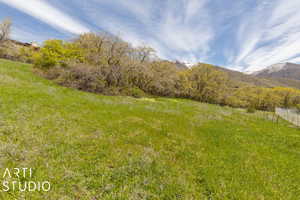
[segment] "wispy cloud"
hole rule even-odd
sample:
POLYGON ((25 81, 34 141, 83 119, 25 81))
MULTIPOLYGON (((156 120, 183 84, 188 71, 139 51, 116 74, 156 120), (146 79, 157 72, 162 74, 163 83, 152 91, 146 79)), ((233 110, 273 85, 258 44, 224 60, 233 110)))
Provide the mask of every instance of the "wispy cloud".
POLYGON ((259 70, 265 67, 279 62, 294 61, 299 61, 295 58, 300 52, 300 14, 298 11, 300 7, 300 1, 289 1, 289 3, 283 0, 277 0, 270 3, 272 1, 264 1, 259 4, 251 11, 246 20, 242 20, 240 24, 240 37, 237 37, 241 47, 235 60, 234 64, 243 66, 243 70, 252 71, 259 70), (252 21, 250 24, 248 20, 252 21))
POLYGON ((73 19, 66 14, 57 9, 50 4, 46 1, 42 0, 25 0, 27 1, 21 0, 0 0, 0 2, 4 3, 21 11, 25 13, 54 27, 74 34, 78 34, 86 32, 90 31, 90 30, 79 22, 73 19))
POLYGON ((79 34, 89 31, 103 30, 120 36, 134 45, 148 45, 153 47, 161 58, 194 62, 207 62, 224 66, 243 71, 254 71, 275 63, 287 61, 294 62, 300 62, 300 11, 300 1, 270 0, 221 1, 217 0, 166 0, 162 1, 152 0, 92 0, 86 1, 74 0, 0 0, 0 16, 3 17, 5 10, 1 10, 1 2, 9 6, 27 14, 31 20, 35 18, 44 23, 54 27, 51 31, 40 25, 38 29, 30 22, 30 29, 26 28, 21 18, 17 18, 21 21, 15 29, 15 34, 22 34, 33 39, 40 38, 46 39, 54 34, 62 34, 64 39, 69 36, 65 33, 79 34))
POLYGON ((106 19, 104 20, 99 20, 95 22, 98 26, 107 31, 111 32, 120 36, 136 45, 145 44, 149 45, 155 48, 160 56, 166 59, 181 59, 193 62, 204 59, 209 49, 209 42, 214 38, 214 33, 209 23, 210 19, 210 15, 205 7, 208 1, 204 0, 182 0, 176 1, 170 0, 159 2, 152 0, 147 0, 142 3, 137 0, 122 1, 118 0, 108 2, 104 2, 93 0, 94 4, 86 5, 86 7, 82 8, 90 20, 99 19, 106 19), (127 16, 122 18, 119 16, 127 16))
POLYGON ((201 4, 197 3, 194 1, 188 1, 181 2, 177 4, 172 1, 168 4, 159 27, 156 31, 156 36, 170 48, 176 51, 181 51, 186 52, 193 53, 197 51, 207 52, 209 48, 208 43, 213 39, 214 33, 210 25, 210 16, 207 12, 204 7, 206 2, 200 0, 201 4), (181 10, 181 14, 177 11, 181 10), (195 23, 195 18, 197 20, 195 23))

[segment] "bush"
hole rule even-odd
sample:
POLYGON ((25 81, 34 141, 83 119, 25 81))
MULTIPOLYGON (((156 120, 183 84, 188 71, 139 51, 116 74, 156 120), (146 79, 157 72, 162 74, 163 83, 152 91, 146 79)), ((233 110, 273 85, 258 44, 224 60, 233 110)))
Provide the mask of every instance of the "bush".
POLYGON ((0 49, 0 58, 5 58, 5 50, 1 48, 0 49))
POLYGON ((300 104, 299 104, 297 105, 296 106, 297 112, 300 113, 300 104))
POLYGON ((68 87, 74 88, 88 92, 101 93, 103 92, 106 86, 105 78, 102 75, 99 69, 95 67, 88 66, 83 64, 76 64, 69 68, 57 67, 55 67, 48 70, 47 69, 46 76, 47 78, 52 79, 59 84, 68 87))
POLYGON ((238 87, 240 83, 229 79, 226 73, 212 65, 201 63, 191 68, 179 69, 174 62, 155 59, 150 48, 135 48, 120 39, 120 38, 107 35, 85 34, 72 42, 66 42, 59 40, 50 40, 45 42, 43 47, 36 52, 31 52, 24 49, 20 52, 21 57, 27 57, 32 55, 37 70, 41 71, 48 78, 54 80, 62 85, 90 92, 101 93, 107 95, 123 95, 132 96, 137 98, 146 96, 148 94, 157 96, 187 98, 209 103, 246 108, 248 113, 253 113, 257 110, 273 111, 277 107, 293 107, 300 103, 300 91, 292 88, 265 88, 244 84, 238 87))
POLYGON ((117 96, 121 94, 120 90, 122 90, 118 87, 113 86, 105 88, 104 89, 103 94, 106 95, 113 96, 117 96))
POLYGON ((19 54, 19 61, 27 63, 32 63, 30 64, 34 63, 34 55, 36 52, 34 49, 29 47, 30 48, 26 47, 22 47, 21 49, 20 47, 19 54))
POLYGON ((15 45, 11 42, 10 41, 6 41, 5 44, 4 42, 0 48, 0 58, 2 58, 14 61, 23 61, 20 58, 20 52, 19 47, 15 45))
POLYGON ((83 49, 79 48, 76 44, 72 43, 66 43, 60 40, 48 40, 40 50, 40 51, 34 54, 33 57, 35 67, 38 67, 42 69, 48 69, 55 66, 59 66, 66 67, 67 63, 71 62, 82 63, 84 60, 83 53, 83 49))
POLYGON ((256 111, 255 107, 253 106, 249 106, 247 109, 247 113, 255 113, 256 111))
POLYGON ((136 87, 132 87, 134 88, 124 88, 121 92, 123 95, 130 96, 137 98, 139 98, 147 96, 145 92, 142 90, 136 87))

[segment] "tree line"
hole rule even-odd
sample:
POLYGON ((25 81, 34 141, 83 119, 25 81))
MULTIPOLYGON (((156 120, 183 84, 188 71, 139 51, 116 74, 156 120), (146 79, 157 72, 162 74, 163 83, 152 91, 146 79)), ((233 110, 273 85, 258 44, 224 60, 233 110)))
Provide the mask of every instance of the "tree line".
MULTIPOLYGON (((70 41, 56 40, 46 40, 40 49, 22 48, 17 52, 21 61, 32 63, 39 72, 45 77, 65 86, 74 88, 85 91, 110 95, 125 95, 137 97, 150 96, 160 96, 167 97, 186 98, 208 103, 238 107, 253 109, 272 111, 277 107, 294 107, 300 103, 300 91, 296 89, 279 87, 273 88, 266 88, 248 85, 237 87, 233 80, 229 79, 227 73, 220 70, 216 67, 212 65, 201 63, 191 68, 179 68, 174 62, 161 60, 156 55, 154 49, 146 46, 134 47, 129 43, 116 36, 105 33, 85 33, 70 41)), ((0 24, 0 39, 1 37, 1 26, 0 24)))

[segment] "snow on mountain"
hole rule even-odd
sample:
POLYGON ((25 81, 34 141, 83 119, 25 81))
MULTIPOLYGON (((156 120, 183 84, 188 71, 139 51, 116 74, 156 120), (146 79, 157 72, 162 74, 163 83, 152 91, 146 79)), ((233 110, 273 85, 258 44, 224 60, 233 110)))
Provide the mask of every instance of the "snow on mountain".
POLYGON ((253 75, 257 75, 263 72, 266 73, 271 73, 278 72, 283 69, 284 69, 287 64, 288 63, 277 63, 279 64, 275 64, 268 67, 262 70, 250 73, 253 75))
POLYGON ((279 63, 270 66, 260 71, 258 71, 251 74, 258 77, 267 78, 280 78, 289 79, 300 80, 300 66, 299 64, 287 63, 279 63))

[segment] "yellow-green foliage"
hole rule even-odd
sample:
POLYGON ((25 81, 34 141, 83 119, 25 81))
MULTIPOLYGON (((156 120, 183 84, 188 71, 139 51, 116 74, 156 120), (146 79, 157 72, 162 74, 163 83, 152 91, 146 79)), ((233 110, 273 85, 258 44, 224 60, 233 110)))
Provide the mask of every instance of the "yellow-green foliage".
POLYGON ((34 63, 36 67, 44 68, 48 68, 56 66, 66 66, 68 62, 72 61, 73 62, 82 62, 84 61, 83 50, 82 48, 78 48, 80 47, 74 43, 65 42, 61 40, 49 40, 47 41, 46 41, 43 47, 37 53, 33 54, 34 63))
POLYGON ((188 98, 209 103, 224 105, 228 105, 233 107, 252 108, 259 110, 263 110, 274 111, 276 107, 293 107, 300 103, 300 91, 295 89, 287 88, 267 88, 245 85, 241 86, 228 78, 227 74, 212 65, 201 63, 189 69, 180 69, 172 62, 153 59, 155 56, 153 49, 146 47, 133 48, 129 43, 123 41, 117 37, 109 35, 88 33, 80 36, 72 42, 65 42, 61 40, 50 40, 45 42, 43 47, 39 51, 23 50, 21 52, 22 57, 29 57, 28 61, 33 60, 36 67, 44 68, 47 76, 65 86, 87 91, 112 95, 120 95, 143 96, 144 92, 151 95, 162 96, 188 98), (48 70, 55 66, 52 70, 48 70))
POLYGON ((20 61, 28 63, 33 63, 34 61, 33 57, 36 52, 37 51, 33 48, 24 47, 20 48, 19 53, 19 57, 20 61))
POLYGON ((244 87, 236 89, 232 92, 232 96, 229 96, 227 100, 227 104, 236 107, 246 107, 253 106, 255 109, 273 111, 277 107, 292 107, 299 103, 300 103, 300 91, 296 89, 279 87, 275 88, 250 87, 244 87))
POLYGON ((282 106, 287 108, 292 107, 300 103, 300 91, 296 89, 290 88, 289 88, 278 87, 273 89, 274 93, 279 97, 280 97, 280 103, 282 106))

